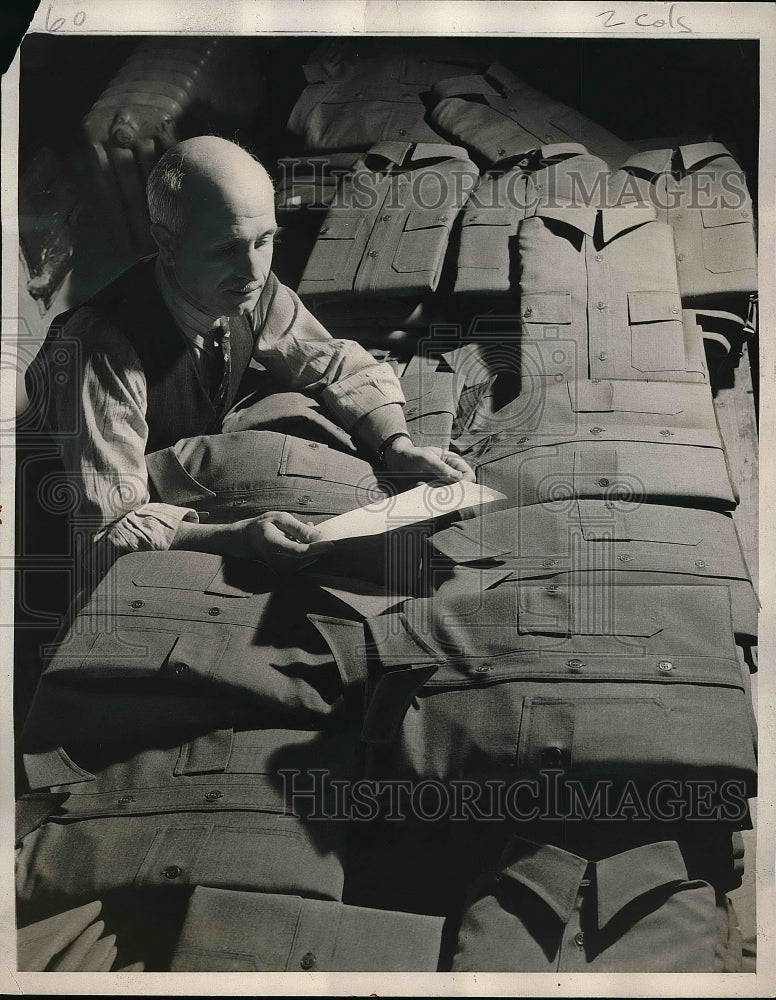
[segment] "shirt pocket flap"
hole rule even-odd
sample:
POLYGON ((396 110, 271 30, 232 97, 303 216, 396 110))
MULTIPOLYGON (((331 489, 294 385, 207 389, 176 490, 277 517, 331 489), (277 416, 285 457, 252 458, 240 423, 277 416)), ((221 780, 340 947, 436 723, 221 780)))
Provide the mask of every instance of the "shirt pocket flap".
POLYGON ((684 412, 685 408, 680 399, 685 387, 680 383, 668 383, 652 382, 639 384, 632 381, 627 383, 613 383, 613 398, 612 409, 622 412, 658 414, 675 416, 684 412))
POLYGON ((606 635, 647 638, 656 634, 662 630, 658 615, 652 614, 630 605, 627 593, 620 601, 615 613, 610 613, 609 609, 594 603, 590 607, 586 603, 573 600, 571 591, 566 586, 553 584, 536 586, 518 584, 519 603, 518 620, 518 630, 520 634, 573 635, 606 635))
POLYGON ((478 206, 471 211, 465 212, 462 218, 462 224, 463 228, 474 226, 491 226, 495 227, 508 226, 515 226, 518 220, 518 214, 516 209, 496 206, 478 206))
POLYGON ((724 207, 708 207, 700 209, 703 228, 712 228, 740 224, 751 224, 753 219, 751 204, 747 203, 738 208, 724 207))
POLYGON ((628 293, 628 306, 630 323, 645 323, 675 320, 679 321, 681 316, 681 301, 678 292, 666 291, 636 291, 628 293))
POLYGON ((221 557, 205 553, 158 551, 134 555, 132 558, 142 561, 138 570, 130 579, 134 587, 145 588, 171 589, 188 592, 229 594, 231 596, 251 596, 252 592, 235 585, 227 585, 226 577, 229 564, 221 557))
POLYGON ((326 470, 328 446, 316 442, 312 442, 286 435, 283 447, 280 470, 280 475, 309 478, 322 479, 326 477, 326 470))
POLYGON ((614 388, 611 382, 596 380, 582 380, 567 383, 572 409, 576 412, 610 412, 615 408, 613 404, 614 396, 614 388))
POLYGON ((413 210, 409 212, 405 221, 404 231, 413 231, 446 226, 448 229, 452 224, 456 213, 451 209, 447 210, 442 209, 438 210, 413 210))
POLYGON ((122 629, 116 632, 98 634, 89 651, 80 660, 79 669, 91 678, 115 679, 119 677, 134 678, 155 676, 161 671, 177 677, 189 674, 210 675, 218 663, 228 642, 228 636, 222 628, 212 635, 193 634, 157 629, 122 629))
POLYGON ((324 222, 318 234, 318 240, 336 240, 355 239, 364 221, 364 217, 360 215, 352 215, 344 216, 330 215, 324 222))
POLYGON ((572 323, 571 306, 571 293, 567 291, 549 290, 541 291, 523 292, 521 296, 521 317, 524 322, 550 324, 568 324, 572 323))

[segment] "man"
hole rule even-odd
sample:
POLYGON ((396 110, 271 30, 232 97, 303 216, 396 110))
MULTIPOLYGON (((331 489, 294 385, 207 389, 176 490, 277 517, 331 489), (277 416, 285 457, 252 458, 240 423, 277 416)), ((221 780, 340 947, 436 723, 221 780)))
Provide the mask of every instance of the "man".
POLYGON ((259 559, 278 569, 296 570, 313 560, 309 548, 319 532, 287 511, 273 511, 227 524, 201 524, 194 509, 151 500, 145 456, 181 440, 220 432, 252 357, 288 388, 315 395, 332 419, 381 459, 386 469, 412 481, 431 480, 447 483, 475 477, 465 460, 441 449, 416 447, 408 434, 402 410, 403 395, 391 367, 377 362, 355 342, 333 339, 289 289, 279 283, 271 271, 275 220, 272 182, 263 167, 245 150, 221 138, 205 136, 184 141, 165 153, 148 179, 151 231, 159 249, 158 256, 141 261, 68 318, 60 341, 68 355, 68 390, 54 393, 55 424, 73 430, 61 437, 63 460, 79 484, 81 522, 95 526, 94 541, 105 551, 102 563, 130 550, 178 548, 259 559))

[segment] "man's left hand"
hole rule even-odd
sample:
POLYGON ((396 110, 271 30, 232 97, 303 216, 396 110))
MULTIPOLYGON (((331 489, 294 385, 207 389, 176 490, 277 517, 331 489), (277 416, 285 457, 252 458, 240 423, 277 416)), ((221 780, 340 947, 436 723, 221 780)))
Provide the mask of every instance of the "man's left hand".
POLYGON ((417 482, 423 481, 447 484, 459 481, 475 482, 475 473, 461 456, 441 448, 415 446, 408 437, 400 437, 391 442, 385 450, 384 457, 385 465, 388 471, 417 482))

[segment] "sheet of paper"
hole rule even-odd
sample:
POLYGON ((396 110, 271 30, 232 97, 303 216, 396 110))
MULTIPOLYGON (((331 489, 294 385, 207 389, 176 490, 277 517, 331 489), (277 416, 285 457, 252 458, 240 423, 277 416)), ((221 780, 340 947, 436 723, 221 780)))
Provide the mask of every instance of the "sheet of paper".
POLYGON ((463 508, 481 505, 505 498, 502 494, 485 486, 468 482, 459 482, 454 484, 435 486, 422 484, 410 490, 340 515, 335 516, 318 524, 322 541, 333 541, 379 534, 404 526, 434 518, 463 508))

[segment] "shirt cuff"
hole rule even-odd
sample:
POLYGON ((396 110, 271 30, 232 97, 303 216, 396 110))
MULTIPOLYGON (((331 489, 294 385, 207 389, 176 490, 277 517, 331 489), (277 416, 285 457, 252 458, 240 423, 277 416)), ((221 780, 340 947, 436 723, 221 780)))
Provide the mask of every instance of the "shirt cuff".
POLYGON ((321 395, 327 406, 338 418, 346 430, 350 430, 356 422, 377 408, 393 403, 404 405, 405 398, 398 380, 391 366, 386 363, 380 363, 370 368, 368 374, 357 372, 326 387, 321 395))
POLYGON ((179 526, 182 521, 198 523, 200 518, 195 510, 162 503, 151 502, 131 511, 99 532, 95 536, 94 542, 107 541, 118 554, 141 551, 169 549, 179 526))

